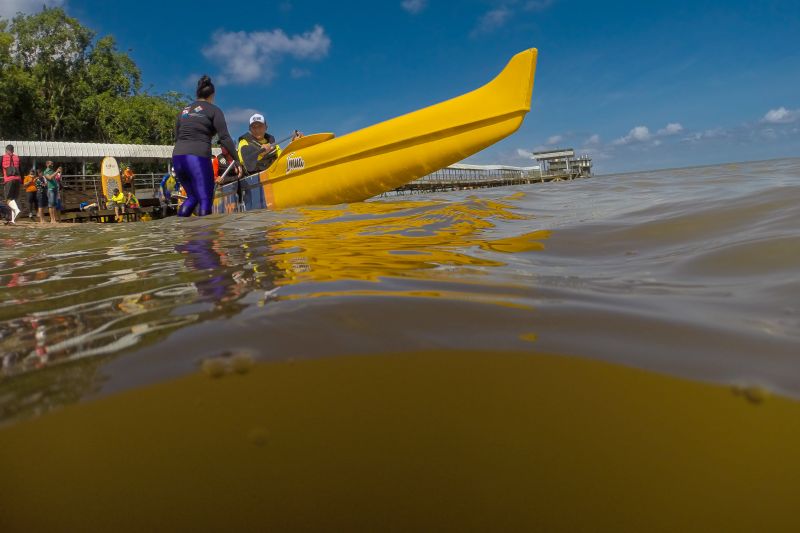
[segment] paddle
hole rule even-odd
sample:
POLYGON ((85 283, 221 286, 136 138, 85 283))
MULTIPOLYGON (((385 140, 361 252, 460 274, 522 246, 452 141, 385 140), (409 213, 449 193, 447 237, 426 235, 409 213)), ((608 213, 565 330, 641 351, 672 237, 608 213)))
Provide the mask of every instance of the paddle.
POLYGON ((234 161, 232 161, 228 166, 224 173, 220 177, 218 181, 222 182, 232 168, 238 164, 234 161))
POLYGON ((298 130, 294 130, 294 132, 288 136, 280 140, 275 143, 274 148, 266 155, 268 156, 272 155, 278 149, 279 145, 291 139, 292 139, 299 133, 298 130))

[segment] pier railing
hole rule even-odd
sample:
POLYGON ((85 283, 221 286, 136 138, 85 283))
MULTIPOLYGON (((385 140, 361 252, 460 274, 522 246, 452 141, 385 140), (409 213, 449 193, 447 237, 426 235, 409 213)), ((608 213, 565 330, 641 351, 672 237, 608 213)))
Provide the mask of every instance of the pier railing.
MULTIPOLYGON (((70 191, 81 196, 89 197, 93 198, 97 194, 102 194, 101 176, 97 174, 84 175, 80 174, 78 175, 62 175, 62 185, 66 191, 70 191)), ((133 179, 137 197, 144 198, 153 197, 157 191, 164 173, 149 173, 147 174, 136 174, 133 179)))
MULTIPOLYGON (((429 192, 517 185, 541 182, 568 180, 579 178, 590 177, 590 173, 576 167, 568 173, 543 171, 538 167, 484 166, 475 165, 457 164, 437 171, 405 185, 388 194, 404 194, 408 192, 429 192)), ((70 200, 77 202, 90 199, 102 193, 101 176, 97 174, 62 175, 62 183, 69 196, 73 196, 70 200)), ((145 173, 134 175, 134 183, 137 196, 142 199, 155 197, 164 173, 145 173)))
POLYGON ((485 166, 460 164, 448 167, 421 178, 392 191, 395 195, 416 192, 429 192, 468 189, 508 186, 543 182, 569 180, 590 177, 591 173, 577 168, 569 172, 555 172, 543 171, 538 167, 485 166))

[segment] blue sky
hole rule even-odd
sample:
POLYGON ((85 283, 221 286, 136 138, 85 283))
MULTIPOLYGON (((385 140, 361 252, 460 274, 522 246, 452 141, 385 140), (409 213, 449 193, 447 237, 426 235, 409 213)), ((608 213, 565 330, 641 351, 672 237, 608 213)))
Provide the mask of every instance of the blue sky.
MULTIPOLYGON (((533 46, 540 50, 532 110, 518 133, 468 160, 474 163, 531 164, 527 153, 547 147, 573 147, 594 157, 597 171, 614 172, 800 155, 800 1, 762 1, 593 2, 574 0, 387 0, 376 2, 278 0, 274 2, 241 2, 46 0, 49 5, 59 5, 100 34, 115 34, 120 48, 130 52, 143 72, 144 82, 155 92, 177 90, 191 94, 198 74, 209 73, 218 85, 218 102, 228 115, 232 131, 241 132, 252 109, 267 114, 271 132, 282 138, 296 127, 307 133, 330 131, 340 135, 472 90, 494 77, 514 53, 533 46)), ((39 9, 43 0, 3 0, 0 12, 39 9)))

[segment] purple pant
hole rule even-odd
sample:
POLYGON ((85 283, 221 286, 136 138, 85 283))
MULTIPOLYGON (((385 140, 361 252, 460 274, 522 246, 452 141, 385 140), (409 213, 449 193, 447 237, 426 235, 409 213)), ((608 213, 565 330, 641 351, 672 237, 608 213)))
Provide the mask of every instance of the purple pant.
POLYGON ((178 217, 190 217, 197 206, 197 216, 205 216, 211 214, 213 201, 215 183, 212 163, 210 159, 194 155, 180 155, 172 157, 176 177, 187 193, 187 198, 178 210, 178 217))

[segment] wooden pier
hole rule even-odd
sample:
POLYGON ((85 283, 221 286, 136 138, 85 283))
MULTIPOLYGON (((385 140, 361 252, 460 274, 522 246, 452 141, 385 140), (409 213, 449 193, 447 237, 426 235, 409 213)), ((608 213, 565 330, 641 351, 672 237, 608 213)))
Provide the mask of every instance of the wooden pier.
POLYGON ((540 167, 517 167, 493 165, 489 166, 478 165, 456 164, 433 173, 396 189, 389 194, 406 194, 487 188, 571 180, 591 177, 591 173, 575 169, 569 172, 556 172, 542 171, 540 167))

